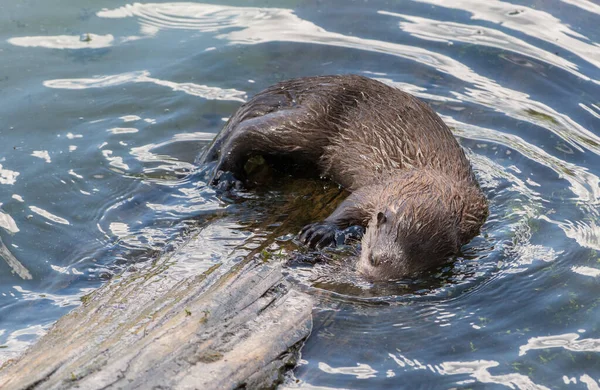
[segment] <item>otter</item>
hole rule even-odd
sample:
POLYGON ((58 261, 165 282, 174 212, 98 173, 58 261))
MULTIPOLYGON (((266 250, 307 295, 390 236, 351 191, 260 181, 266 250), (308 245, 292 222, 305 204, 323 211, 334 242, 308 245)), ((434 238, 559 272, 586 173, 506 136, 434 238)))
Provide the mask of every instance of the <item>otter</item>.
POLYGON ((315 174, 331 179, 351 193, 326 220, 305 226, 299 234, 300 241, 310 247, 322 248, 334 244, 336 233, 356 225, 366 228, 362 237, 362 248, 356 269, 368 279, 382 281, 406 277, 442 263, 478 234, 488 215, 488 204, 465 153, 441 118, 425 103, 410 94, 375 80, 357 75, 335 75, 299 78, 281 82, 257 94, 239 108, 200 158, 201 163, 216 162, 209 182, 223 190, 242 187, 246 181, 244 165, 251 156, 261 155, 277 164, 287 164, 313 169, 315 174))

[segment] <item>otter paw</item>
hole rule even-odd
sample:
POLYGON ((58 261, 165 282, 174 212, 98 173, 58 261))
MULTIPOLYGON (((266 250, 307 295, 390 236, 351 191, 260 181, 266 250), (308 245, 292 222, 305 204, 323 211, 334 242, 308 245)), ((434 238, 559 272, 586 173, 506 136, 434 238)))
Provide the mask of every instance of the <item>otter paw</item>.
POLYGON ((336 225, 324 222, 319 222, 317 223, 309 224, 302 229, 299 235, 299 240, 304 244, 312 248, 321 249, 336 244, 336 233, 339 231, 336 225))
POLYGON ((362 226, 354 225, 340 231, 336 231, 335 238, 336 245, 340 246, 348 243, 352 241, 357 241, 361 240, 364 234, 365 230, 362 226))
POLYGON ((212 183, 215 187, 217 191, 222 192, 227 192, 233 190, 239 190, 243 188, 243 184, 240 180, 236 179, 233 173, 228 171, 218 171, 212 183))

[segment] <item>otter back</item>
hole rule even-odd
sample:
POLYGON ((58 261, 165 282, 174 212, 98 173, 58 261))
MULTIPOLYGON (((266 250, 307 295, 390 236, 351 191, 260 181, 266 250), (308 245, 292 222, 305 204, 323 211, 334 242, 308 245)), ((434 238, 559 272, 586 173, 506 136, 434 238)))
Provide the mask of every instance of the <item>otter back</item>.
POLYGON ((299 78, 279 83, 257 94, 239 109, 203 155, 201 162, 216 162, 211 181, 224 188, 231 185, 222 178, 234 176, 234 180, 245 181, 243 165, 253 155, 273 156, 275 161, 290 161, 297 165, 316 166, 318 175, 328 177, 353 193, 325 220, 305 227, 299 238, 310 246, 321 247, 331 245, 339 231, 353 225, 366 227, 358 268, 365 276, 377 279, 391 279, 405 276, 441 262, 477 234, 488 213, 487 202, 479 187, 464 152, 440 117, 425 103, 407 93, 374 80, 356 75, 299 78), (223 176, 221 172, 231 172, 231 176, 223 176))

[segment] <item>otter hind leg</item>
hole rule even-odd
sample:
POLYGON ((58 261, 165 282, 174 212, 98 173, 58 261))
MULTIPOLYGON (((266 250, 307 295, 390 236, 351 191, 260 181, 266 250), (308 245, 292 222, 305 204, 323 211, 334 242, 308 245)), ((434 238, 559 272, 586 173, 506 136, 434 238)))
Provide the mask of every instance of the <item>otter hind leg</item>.
POLYGON ((211 182, 215 182, 215 185, 217 192, 226 192, 232 190, 241 190, 243 187, 243 183, 234 176, 231 172, 223 171, 219 171, 211 182))
POLYGON ((264 115, 239 122, 224 130, 227 134, 224 139, 219 139, 218 151, 214 151, 212 147, 207 151, 207 155, 218 155, 217 162, 210 180, 211 184, 218 185, 220 181, 220 177, 224 177, 222 172, 230 172, 237 181, 245 182, 244 166, 252 155, 275 156, 288 156, 291 160, 304 161, 318 161, 323 149, 323 140, 314 136, 315 132, 310 132, 311 124, 306 122, 307 118, 305 110, 301 108, 295 108, 272 112, 264 115))

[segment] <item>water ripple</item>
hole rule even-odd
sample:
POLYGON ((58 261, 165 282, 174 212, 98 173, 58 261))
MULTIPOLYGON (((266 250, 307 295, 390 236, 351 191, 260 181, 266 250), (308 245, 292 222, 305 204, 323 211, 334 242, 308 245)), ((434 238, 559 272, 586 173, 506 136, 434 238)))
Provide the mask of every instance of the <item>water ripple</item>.
POLYGON ((31 156, 36 157, 42 159, 47 163, 51 163, 51 159, 48 151, 46 150, 42 150, 40 151, 33 151, 31 154, 31 156))
POLYGON ((439 365, 439 373, 442 375, 448 375, 467 374, 472 377, 480 383, 497 384, 503 385, 510 388, 525 389, 549 390, 549 388, 535 383, 526 375, 515 373, 496 375, 491 374, 488 370, 494 367, 498 367, 499 363, 495 361, 481 360, 466 362, 444 362, 439 365))
POLYGON ((584 266, 575 266, 571 268, 572 271, 581 275, 593 277, 600 277, 600 269, 584 266))
POLYGON ((599 106, 595 104, 591 104, 591 107, 588 106, 582 103, 579 103, 579 106, 596 118, 599 119, 600 119, 600 108, 599 106))
POLYGON ((319 362, 318 367, 319 369, 328 374, 336 374, 351 375, 356 377, 356 379, 366 379, 375 377, 378 372, 368 365, 366 364, 357 363, 356 367, 338 367, 334 368, 323 362, 319 362))
POLYGON ((53 222, 65 225, 70 225, 69 221, 63 218, 49 212, 39 207, 35 206, 29 206, 29 209, 35 213, 53 222))
POLYGON ((600 5, 599 5, 587 0, 560 0, 563 2, 580 8, 586 11, 600 15, 600 5))
MULTIPOLYGON (((4 229, 10 233, 16 233, 20 231, 15 221, 11 216, 11 215, 4 212, 0 209, 0 227, 4 229)), ((1 202, 0 205, 1 207, 1 202)))
MULTIPOLYGON (((472 84, 476 88, 466 87, 466 93, 452 92, 457 99, 473 102, 501 111, 514 118, 532 123, 546 128, 563 139, 578 150, 589 149, 600 156, 600 138, 565 115, 540 102, 530 100, 527 94, 503 87, 496 82, 475 72, 467 66, 447 56, 418 47, 345 35, 328 31, 295 15, 292 10, 273 8, 232 7, 190 3, 142 4, 137 3, 113 10, 100 11, 97 16, 114 18, 137 17, 141 24, 150 23, 158 30, 163 29, 189 29, 207 32, 223 32, 215 38, 228 40, 230 44, 254 44, 270 42, 288 42, 307 43, 342 47, 391 55, 408 59, 434 68, 439 71, 472 84)), ((542 14, 549 15, 540 11, 535 11, 534 15, 542 14)), ((571 31, 559 23, 564 28, 559 31, 571 31)), ((400 15, 391 13, 379 12, 388 15, 400 15)), ((486 9, 487 5, 480 5, 479 8, 486 9)), ((515 7, 507 4, 511 11, 515 7)), ((556 25, 558 21, 553 21, 551 25, 556 25)), ((561 61, 563 67, 569 67, 561 61)), ((537 28, 542 31, 548 28, 537 28)), ((597 47, 594 52, 597 57, 597 47)))
POLYGON ((29 270, 19 261, 17 259, 7 247, 0 238, 0 255, 6 262, 13 272, 17 274, 21 279, 27 280, 31 280, 32 276, 29 270))
MULTIPOLYGON (((401 29, 418 38, 440 42, 450 43, 455 41, 492 47, 520 54, 537 60, 541 60, 551 65, 562 69, 586 81, 593 79, 579 72, 576 64, 561 57, 556 54, 542 49, 498 30, 482 26, 442 21, 384 11, 378 11, 379 14, 398 17, 408 21, 399 23, 401 29)), ((598 80, 593 81, 600 84, 598 80)))
POLYGON ((16 37, 8 39, 8 42, 16 46, 27 47, 37 47, 55 49, 95 49, 113 46, 114 38, 111 34, 106 35, 86 34, 82 36, 70 36, 66 35, 54 36, 38 36, 16 37))
POLYGON ((16 182, 16 178, 20 175, 20 173, 9 169, 3 168, 2 164, 0 164, 0 184, 12 185, 16 182))
POLYGON ((600 228, 595 221, 584 221, 580 220, 572 221, 567 220, 563 222, 557 221, 547 216, 543 216, 540 218, 556 225, 563 230, 566 236, 575 240, 579 245, 596 250, 600 250, 600 228))
POLYGON ((416 359, 411 359, 400 353, 389 353, 388 356, 400 367, 405 370, 427 370, 432 373, 445 376, 462 375, 467 375, 474 379, 457 381, 457 385, 471 384, 477 382, 488 384, 496 384, 503 385, 510 388, 527 389, 550 390, 546 387, 535 383, 528 376, 517 373, 512 373, 496 375, 489 372, 489 369, 500 366, 497 361, 489 360, 459 361, 448 361, 437 364, 426 364, 421 362, 416 359))
POLYGON ((99 76, 91 78, 58 79, 44 81, 44 86, 49 88, 70 89, 75 89, 102 88, 116 86, 128 83, 151 83, 170 88, 176 92, 183 92, 187 94, 213 100, 230 100, 244 102, 246 96, 245 92, 232 89, 224 89, 217 87, 212 87, 191 83, 178 83, 150 77, 149 71, 135 71, 115 75, 99 76))
POLYGON ((116 135, 117 134, 130 134, 137 133, 139 130, 136 128, 126 128, 118 127, 114 128, 111 128, 106 131, 116 135))
POLYGON ((444 120, 448 125, 453 127, 454 133, 459 136, 475 140, 488 141, 507 146, 539 164, 543 165, 553 170, 562 178, 569 182, 571 191, 576 195, 576 200, 594 205, 600 200, 600 178, 592 173, 586 168, 577 165, 558 158, 551 155, 539 147, 529 143, 519 136, 483 127, 460 122, 449 116, 442 116, 444 120))
MULTIPOLYGON (((4 362, 11 358, 15 358, 25 351, 31 344, 32 340, 38 339, 46 333, 53 323, 31 325, 15 331, 7 335, 7 338, 3 345, 3 348, 7 348, 8 352, 3 352, 1 357, 4 362)), ((4 330, 0 328, 0 336, 3 336, 4 330)))
POLYGON ((482 1, 474 0, 454 0, 451 4, 442 0, 415 0, 415 1, 447 8, 462 10, 470 13, 473 20, 482 20, 500 25, 505 28, 514 30, 557 46, 568 52, 572 52, 600 69, 600 51, 598 45, 591 42, 588 37, 573 30, 554 16, 546 12, 523 6, 495 0, 482 1))
POLYGON ((519 349, 519 356, 525 355, 528 351, 533 350, 555 348, 563 348, 567 350, 578 352, 600 352, 600 339, 579 339, 580 335, 576 333, 569 333, 565 334, 549 336, 534 337, 529 339, 526 345, 521 346, 519 349))
MULTIPOLYGON (((132 4, 97 12, 94 22, 116 35, 50 36, 24 36, 26 29, 14 30, 8 44, 29 48, 10 51, 63 63, 98 52, 111 53, 82 67, 49 69, 35 62, 44 86, 31 96, 59 118, 74 118, 52 124, 58 133, 58 149, 50 142, 27 145, 19 162, 19 149, 9 150, 0 167, 0 184, 11 185, 24 197, 8 192, 0 213, 0 228, 7 246, 0 241, 0 254, 18 276, 31 280, 32 275, 10 251, 27 258, 27 230, 40 227, 53 234, 67 232, 65 242, 86 242, 65 256, 51 238, 39 245, 43 266, 34 268, 36 279, 6 295, 3 325, 29 327, 29 323, 12 324, 9 319, 42 301, 53 308, 76 305, 81 288, 70 298, 60 293, 74 283, 125 269, 201 232, 191 244, 192 255, 173 255, 168 272, 182 278, 228 261, 235 264, 237 252, 255 250, 280 232, 254 222, 289 194, 273 193, 263 210, 264 193, 255 194, 249 205, 219 201, 192 163, 196 150, 211 141, 222 117, 231 115, 235 106, 247 100, 246 91, 220 87, 244 85, 254 92, 274 79, 330 71, 363 73, 417 95, 449 115, 443 117, 463 144, 490 202, 490 216, 479 236, 463 248, 463 255, 422 278, 375 286, 357 277, 352 263, 342 259, 288 271, 318 298, 314 333, 305 346, 309 381, 319 384, 372 388, 385 385, 397 374, 394 385, 450 387, 493 386, 545 389, 540 384, 563 382, 594 388, 598 370, 578 367, 584 358, 594 365, 600 341, 573 333, 534 337, 560 333, 561 321, 580 321, 577 327, 593 328, 599 274, 596 250, 600 250, 600 179, 595 165, 600 154, 600 138, 593 127, 600 116, 600 107, 595 99, 600 53, 590 31, 570 26, 546 12, 507 2, 419 0, 404 7, 394 3, 345 4, 343 9, 324 9, 304 2, 300 14, 291 9, 228 6, 192 3, 132 4), (262 58, 297 49, 296 45, 276 44, 248 49, 247 45, 287 42, 315 51, 298 69, 291 67, 265 74, 262 58), (542 366, 533 350, 582 351, 568 367, 558 360, 542 366), (115 59, 126 66, 131 53, 150 47, 159 54, 134 68, 115 70, 115 59), (36 181, 49 196, 38 201, 27 185, 36 181), (154 108, 134 101, 155 88, 154 108), (49 168, 58 171, 50 180, 39 180, 39 173, 49 168), (169 81, 192 80, 204 71, 203 84, 169 81), (259 74, 226 73, 241 66, 259 74), (73 49, 66 52, 44 51, 36 48, 73 49), (178 59, 165 65, 165 52, 178 59), (119 90, 137 84, 125 97, 119 90), (246 207, 250 211, 239 220, 237 212, 246 207), (30 210, 42 216, 29 223, 30 210), (570 301, 564 308, 555 304, 561 298, 570 301), (76 50, 104 46, 111 50, 76 50), (523 85, 511 72, 528 79, 523 85), (78 122, 79 115, 98 117, 78 122), (168 81, 151 76, 169 74, 168 81), (78 93, 55 90, 95 90, 78 93), (364 13, 365 23, 354 23, 364 13), (57 246, 45 257, 45 248, 57 246), (73 200, 83 207, 69 207, 73 200)), ((10 354, 22 348, 43 331, 38 327, 10 333, 0 328, 10 354)), ((589 1, 561 0, 565 3, 598 15, 600 8, 589 1)), ((273 220, 295 220, 286 207, 273 220)), ((288 239, 282 258, 299 249, 288 239)), ((348 254, 328 252, 336 260, 348 254)), ((264 261, 279 261, 275 253, 264 261)), ((12 89, 11 79, 0 79, 12 89)))

